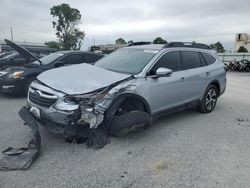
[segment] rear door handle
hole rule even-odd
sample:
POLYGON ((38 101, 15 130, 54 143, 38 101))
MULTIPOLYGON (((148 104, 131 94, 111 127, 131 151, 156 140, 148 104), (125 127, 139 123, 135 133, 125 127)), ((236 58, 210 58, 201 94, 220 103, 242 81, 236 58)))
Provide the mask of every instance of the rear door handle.
POLYGON ((183 82, 187 79, 184 77, 183 77, 179 80, 182 82, 183 82))

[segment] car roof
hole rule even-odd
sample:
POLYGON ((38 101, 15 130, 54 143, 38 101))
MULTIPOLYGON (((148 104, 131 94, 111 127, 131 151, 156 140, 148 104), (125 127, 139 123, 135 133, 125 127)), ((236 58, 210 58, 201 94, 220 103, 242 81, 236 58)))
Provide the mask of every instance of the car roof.
POLYGON ((150 45, 146 45, 130 46, 125 48, 129 48, 142 49, 158 50, 167 49, 165 50, 169 49, 173 49, 184 50, 189 49, 187 50, 199 51, 197 50, 206 51, 212 51, 210 50, 197 48, 185 47, 172 47, 164 48, 164 45, 160 44, 151 44, 150 45))
POLYGON ((207 45, 202 43, 190 42, 170 42, 166 44, 150 44, 142 45, 128 46, 129 48, 146 49, 158 50, 167 49, 172 49, 185 50, 190 49, 188 50, 199 51, 212 51, 212 49, 207 45))

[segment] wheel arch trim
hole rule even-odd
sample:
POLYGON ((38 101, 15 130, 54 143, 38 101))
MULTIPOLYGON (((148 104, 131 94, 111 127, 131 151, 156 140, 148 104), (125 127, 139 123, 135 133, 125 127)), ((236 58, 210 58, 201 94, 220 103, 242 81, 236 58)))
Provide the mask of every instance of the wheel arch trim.
POLYGON ((218 90, 218 93, 220 96, 221 88, 220 84, 218 80, 215 79, 213 80, 208 84, 211 85, 215 85, 218 90))

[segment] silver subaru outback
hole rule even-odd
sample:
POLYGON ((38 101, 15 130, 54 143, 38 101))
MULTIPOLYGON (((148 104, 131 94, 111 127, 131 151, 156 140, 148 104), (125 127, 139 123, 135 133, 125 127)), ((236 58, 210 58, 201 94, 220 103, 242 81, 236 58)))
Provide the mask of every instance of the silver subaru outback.
POLYGON ((101 129, 106 133, 112 135, 120 135, 137 129, 144 128, 152 124, 153 120, 162 115, 188 108, 195 107, 202 113, 210 113, 215 108, 218 97, 224 93, 226 86, 226 72, 224 68, 224 64, 219 60, 215 52, 205 44, 197 43, 172 42, 165 45, 147 45, 133 46, 122 48, 103 58, 97 61, 95 65, 82 64, 59 68, 47 71, 39 75, 36 80, 30 86, 28 95, 27 108, 36 120, 38 122, 56 134, 73 135, 80 134, 80 128, 87 131, 101 129))

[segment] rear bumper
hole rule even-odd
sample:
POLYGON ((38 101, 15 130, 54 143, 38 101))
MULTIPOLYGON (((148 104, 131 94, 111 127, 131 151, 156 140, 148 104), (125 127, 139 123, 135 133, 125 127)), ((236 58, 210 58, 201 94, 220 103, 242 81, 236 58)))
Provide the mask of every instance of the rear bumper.
POLYGON ((222 83, 224 84, 221 84, 220 92, 219 96, 223 95, 225 93, 226 89, 227 82, 227 78, 225 77, 222 83))

